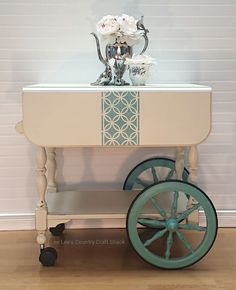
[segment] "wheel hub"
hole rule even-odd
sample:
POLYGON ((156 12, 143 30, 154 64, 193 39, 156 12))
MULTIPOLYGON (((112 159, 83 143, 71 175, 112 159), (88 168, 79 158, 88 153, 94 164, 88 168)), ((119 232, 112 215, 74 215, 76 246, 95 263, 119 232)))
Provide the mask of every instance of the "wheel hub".
POLYGON ((166 226, 166 227, 169 231, 174 232, 178 229, 178 221, 176 219, 172 218, 171 217, 168 221, 167 219, 166 226))

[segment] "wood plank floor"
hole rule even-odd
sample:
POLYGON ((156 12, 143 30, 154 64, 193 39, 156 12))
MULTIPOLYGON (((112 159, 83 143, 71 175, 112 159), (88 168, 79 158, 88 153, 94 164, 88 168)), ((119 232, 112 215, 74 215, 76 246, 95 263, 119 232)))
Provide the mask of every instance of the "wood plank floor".
POLYGON ((180 270, 163 270, 152 267, 141 260, 131 249, 127 240, 125 230, 112 229, 108 230, 66 230, 62 241, 58 238, 50 237, 50 245, 57 248, 59 256, 56 267, 42 267, 38 262, 38 246, 35 241, 35 231, 27 231, 0 232, 0 290, 34 290, 38 289, 53 290, 91 289, 96 290, 104 289, 153 290, 196 290, 232 290, 236 289, 236 228, 234 229, 220 229, 215 245, 208 255, 198 263, 188 268, 180 270), (94 246, 91 241, 95 242, 94 246))

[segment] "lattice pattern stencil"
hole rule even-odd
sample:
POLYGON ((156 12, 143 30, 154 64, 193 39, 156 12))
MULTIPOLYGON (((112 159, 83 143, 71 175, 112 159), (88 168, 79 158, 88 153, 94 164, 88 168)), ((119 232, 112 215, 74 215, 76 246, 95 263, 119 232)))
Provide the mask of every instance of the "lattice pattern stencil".
POLYGON ((117 146, 118 145, 139 145, 139 92, 118 92, 112 91, 110 92, 104 92, 102 96, 102 144, 105 145, 117 146))

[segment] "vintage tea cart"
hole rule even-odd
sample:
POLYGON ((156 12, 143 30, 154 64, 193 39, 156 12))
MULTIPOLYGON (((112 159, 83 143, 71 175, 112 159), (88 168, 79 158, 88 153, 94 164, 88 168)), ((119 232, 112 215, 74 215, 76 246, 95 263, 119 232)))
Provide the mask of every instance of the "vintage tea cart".
POLYGON ((65 227, 65 223, 73 219, 102 218, 126 218, 128 237, 133 248, 145 261, 155 266, 168 269, 178 269, 194 264, 206 255, 214 243, 217 232, 217 217, 215 209, 208 196, 197 185, 197 145, 207 138, 211 128, 211 88, 202 85, 150 85, 143 87, 126 86, 122 87, 94 87, 87 85, 35 85, 23 88, 23 121, 16 125, 17 131, 24 134, 30 142, 37 146, 36 164, 37 168, 37 189, 39 200, 36 210, 36 221, 37 241, 40 246, 40 262, 45 266, 54 265, 58 255, 54 248, 46 246, 46 231, 50 230, 53 235, 61 235, 65 227), (122 190, 106 191, 78 191, 58 192, 55 177, 56 169, 55 148, 78 147, 93 146, 176 147, 176 160, 160 157, 155 157, 141 162, 128 174, 122 190), (184 152, 187 147, 189 169, 184 168, 184 152), (204 222, 199 224, 199 214, 204 222))

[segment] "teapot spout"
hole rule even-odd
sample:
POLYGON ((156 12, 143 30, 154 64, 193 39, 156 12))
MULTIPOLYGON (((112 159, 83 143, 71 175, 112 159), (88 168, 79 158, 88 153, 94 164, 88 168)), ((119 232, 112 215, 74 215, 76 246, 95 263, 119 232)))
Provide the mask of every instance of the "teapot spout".
POLYGON ((97 52, 99 60, 106 66, 107 64, 107 62, 103 57, 101 53, 100 44, 98 36, 93 32, 90 34, 93 35, 95 39, 97 48, 97 52))

